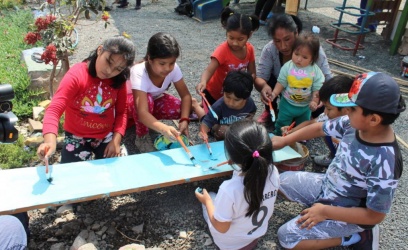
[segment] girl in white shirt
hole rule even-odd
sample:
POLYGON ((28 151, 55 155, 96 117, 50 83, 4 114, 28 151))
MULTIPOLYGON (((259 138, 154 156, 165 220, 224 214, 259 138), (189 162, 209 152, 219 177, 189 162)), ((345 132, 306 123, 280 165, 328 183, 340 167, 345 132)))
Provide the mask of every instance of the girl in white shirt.
POLYGON ((163 33, 157 33, 150 38, 148 43, 147 52, 143 62, 134 65, 131 69, 130 84, 131 82, 131 94, 128 94, 128 104, 129 116, 133 117, 136 124, 136 145, 141 152, 146 152, 154 150, 152 142, 148 136, 149 128, 159 132, 171 141, 175 141, 177 136, 181 134, 188 136, 188 129, 190 109, 192 104, 192 99, 189 91, 185 83, 180 69, 176 63, 180 53, 180 48, 178 43, 174 37, 169 34, 163 33), (179 119, 179 130, 160 121, 161 120, 171 120, 173 119, 179 119), (166 92, 172 82, 180 97, 180 99, 166 92))
POLYGON ((215 244, 221 249, 252 249, 256 247, 259 237, 263 236, 266 232, 269 220, 273 213, 275 201, 279 186, 279 175, 277 169, 272 163, 272 144, 268 133, 265 127, 253 121, 242 120, 232 124, 227 132, 225 136, 225 145, 226 155, 232 165, 234 163, 234 173, 231 179, 223 182, 220 187, 218 194, 208 193, 206 189, 203 189, 202 193, 196 192, 196 196, 203 205, 204 218, 206 219, 215 244))

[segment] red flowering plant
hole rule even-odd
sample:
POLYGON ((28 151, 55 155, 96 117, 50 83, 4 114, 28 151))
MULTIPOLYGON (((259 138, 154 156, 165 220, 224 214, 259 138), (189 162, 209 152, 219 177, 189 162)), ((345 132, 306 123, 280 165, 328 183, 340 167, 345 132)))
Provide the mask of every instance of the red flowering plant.
POLYGON ((53 68, 50 77, 50 95, 53 96, 53 84, 56 79, 56 70, 57 66, 61 61, 61 77, 69 70, 69 61, 68 56, 73 53, 77 42, 77 33, 75 26, 80 15, 83 13, 86 19, 91 19, 91 13, 94 13, 96 16, 95 20, 100 20, 104 21, 106 29, 109 22, 110 14, 105 11, 100 14, 99 10, 105 8, 105 0, 48 0, 41 5, 40 9, 42 13, 47 13, 46 15, 37 17, 31 26, 31 30, 25 35, 24 40, 27 44, 34 45, 41 42, 44 47, 44 51, 38 59, 42 61, 46 64, 53 63, 53 68))

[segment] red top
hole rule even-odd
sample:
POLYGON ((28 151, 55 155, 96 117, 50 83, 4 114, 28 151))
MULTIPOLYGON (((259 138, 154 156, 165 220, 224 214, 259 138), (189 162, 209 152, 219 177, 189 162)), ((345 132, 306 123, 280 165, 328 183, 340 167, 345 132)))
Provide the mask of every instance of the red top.
POLYGON ((59 87, 46 111, 43 123, 43 134, 51 133, 58 134, 59 119, 65 110, 65 115, 64 130, 80 137, 102 139, 106 137, 111 132, 118 132, 123 136, 125 132, 127 119, 126 104, 127 97, 126 90, 126 84, 123 84, 118 90, 111 87, 112 79, 106 79, 102 80, 97 77, 92 77, 88 71, 88 67, 86 61, 75 65, 68 71, 61 81, 59 87))
POLYGON ((254 47, 248 42, 246 44, 246 57, 242 60, 236 57, 231 51, 229 47, 227 42, 225 41, 217 47, 211 56, 211 58, 215 58, 219 63, 218 67, 206 85, 206 89, 216 101, 223 96, 222 90, 223 82, 228 72, 233 71, 247 71, 249 63, 255 61, 254 47))

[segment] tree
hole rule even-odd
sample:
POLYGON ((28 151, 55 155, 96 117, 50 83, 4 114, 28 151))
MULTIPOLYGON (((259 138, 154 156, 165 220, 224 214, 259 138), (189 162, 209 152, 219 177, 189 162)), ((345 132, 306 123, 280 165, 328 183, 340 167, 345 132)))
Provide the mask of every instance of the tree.
POLYGON ((70 66, 69 61, 69 55, 73 52, 78 41, 78 35, 75 29, 76 24, 80 15, 84 15, 86 19, 91 19, 91 13, 94 13, 96 16, 95 20, 99 21, 101 18, 105 23, 105 29, 109 23, 110 14, 105 11, 100 14, 98 10, 104 9, 105 5, 105 0, 79 0, 75 1, 69 0, 48 0, 41 5, 40 10, 44 13, 48 13, 44 16, 37 17, 31 27, 31 31, 26 34, 24 41, 28 44, 34 45, 41 41, 45 49, 40 58, 45 64, 53 63, 53 67, 50 75, 49 86, 50 97, 52 98, 54 92, 53 88, 53 84, 56 80, 57 75, 63 76, 68 71, 70 66), (57 65, 61 62, 60 70, 57 74, 57 65))

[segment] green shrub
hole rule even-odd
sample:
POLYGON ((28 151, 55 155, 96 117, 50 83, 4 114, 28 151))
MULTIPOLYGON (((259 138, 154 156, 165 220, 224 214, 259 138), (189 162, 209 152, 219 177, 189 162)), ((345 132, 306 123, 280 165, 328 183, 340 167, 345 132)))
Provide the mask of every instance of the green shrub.
POLYGON ((28 88, 31 83, 30 79, 27 73, 27 67, 21 60, 21 52, 29 47, 24 43, 23 39, 29 28, 29 24, 33 22, 33 14, 28 10, 14 10, 8 9, 0 11, 0 33, 2 34, 0 37, 0 84, 8 83, 12 85, 15 93, 15 96, 13 100, 13 112, 21 119, 33 116, 32 115, 32 107, 38 104, 39 100, 39 95, 43 92, 37 91, 29 91, 28 88))
POLYGON ((31 164, 29 163, 36 158, 36 150, 34 149, 26 150, 24 144, 24 136, 20 135, 18 140, 12 144, 0 144, 0 169, 11 169, 16 168, 27 167, 31 164))
POLYGON ((4 9, 11 8, 15 6, 20 6, 22 4, 22 0, 0 0, 0 9, 4 9))

